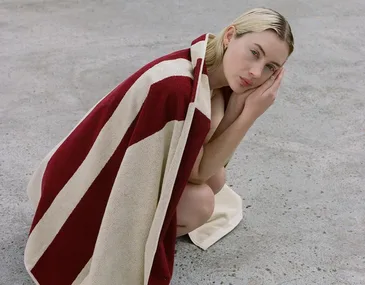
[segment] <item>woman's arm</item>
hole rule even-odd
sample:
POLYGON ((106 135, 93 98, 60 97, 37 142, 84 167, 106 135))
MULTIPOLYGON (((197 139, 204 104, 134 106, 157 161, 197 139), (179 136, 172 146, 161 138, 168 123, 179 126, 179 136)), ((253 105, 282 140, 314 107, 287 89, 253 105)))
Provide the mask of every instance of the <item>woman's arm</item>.
POLYGON ((238 117, 242 112, 243 110, 245 101, 248 95, 244 94, 238 94, 233 92, 230 96, 228 104, 223 118, 217 128, 215 132, 211 138, 211 140, 213 140, 222 134, 224 130, 226 130, 238 117))
POLYGON ((204 183, 221 168, 224 167, 225 162, 229 159, 247 132, 254 122, 253 118, 242 113, 222 134, 202 147, 199 153, 196 163, 198 167, 194 167, 190 178, 190 182, 198 184, 204 183))
POLYGON ((230 126, 223 131, 220 135, 210 141, 201 149, 196 162, 197 167, 194 168, 191 174, 190 180, 194 183, 198 184, 203 183, 216 173, 220 168, 224 167, 225 162, 232 156, 235 150, 257 118, 261 116, 274 102, 283 74, 282 70, 277 77, 273 76, 249 95, 246 100, 245 105, 242 111, 230 126))

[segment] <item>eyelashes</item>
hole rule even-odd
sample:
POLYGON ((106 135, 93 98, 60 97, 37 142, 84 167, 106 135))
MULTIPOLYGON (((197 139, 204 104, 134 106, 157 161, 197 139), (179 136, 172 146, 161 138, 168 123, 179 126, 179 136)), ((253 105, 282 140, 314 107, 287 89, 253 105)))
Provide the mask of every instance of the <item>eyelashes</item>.
MULTIPOLYGON (((269 64, 265 66, 272 72, 275 72, 276 71, 276 67, 274 66, 275 65, 269 64)), ((251 50, 252 55, 253 55, 258 59, 260 58, 260 54, 259 51, 255 50, 251 50)))
POLYGON ((259 58, 260 55, 258 51, 252 50, 251 49, 251 53, 257 58, 259 58))

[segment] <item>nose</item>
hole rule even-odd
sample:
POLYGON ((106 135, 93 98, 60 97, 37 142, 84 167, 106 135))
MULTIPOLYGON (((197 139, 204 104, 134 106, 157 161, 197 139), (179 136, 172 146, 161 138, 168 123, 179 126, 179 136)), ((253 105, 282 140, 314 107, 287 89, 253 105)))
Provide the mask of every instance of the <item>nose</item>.
POLYGON ((262 69, 261 65, 257 64, 256 64, 252 66, 249 72, 252 77, 253 78, 258 79, 256 78, 260 78, 262 73, 262 69))

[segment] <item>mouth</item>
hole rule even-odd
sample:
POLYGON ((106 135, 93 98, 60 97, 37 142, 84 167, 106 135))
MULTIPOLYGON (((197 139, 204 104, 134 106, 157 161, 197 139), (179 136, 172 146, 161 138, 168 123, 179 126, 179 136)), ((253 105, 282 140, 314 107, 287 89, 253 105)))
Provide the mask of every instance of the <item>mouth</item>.
POLYGON ((242 86, 249 87, 253 85, 253 82, 252 81, 242 77, 240 77, 240 81, 242 86))

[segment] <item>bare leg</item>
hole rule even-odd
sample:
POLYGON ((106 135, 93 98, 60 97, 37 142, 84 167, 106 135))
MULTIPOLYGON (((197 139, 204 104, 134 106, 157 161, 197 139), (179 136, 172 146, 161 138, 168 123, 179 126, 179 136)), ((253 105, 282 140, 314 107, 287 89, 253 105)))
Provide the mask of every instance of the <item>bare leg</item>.
POLYGON ((214 209, 214 194, 211 188, 207 184, 197 185, 189 183, 186 187, 182 195, 177 207, 177 236, 181 236, 187 234, 195 229, 199 227, 208 221, 212 214, 214 209))
POLYGON ((185 235, 206 223, 211 216, 214 210, 214 195, 221 190, 225 183, 225 170, 223 167, 218 173, 209 179, 206 184, 198 185, 188 183, 182 195, 177 207, 177 236, 185 235))

